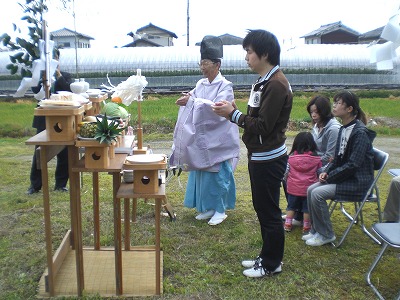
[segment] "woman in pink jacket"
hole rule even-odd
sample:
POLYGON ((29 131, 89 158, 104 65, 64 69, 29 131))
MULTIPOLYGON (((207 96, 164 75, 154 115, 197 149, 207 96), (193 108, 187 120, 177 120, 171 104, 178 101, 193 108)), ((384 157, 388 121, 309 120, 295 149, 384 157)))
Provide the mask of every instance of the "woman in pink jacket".
POLYGON ((286 219, 284 225, 285 231, 290 232, 292 229, 292 223, 295 211, 300 211, 304 213, 303 228, 303 233, 307 234, 311 228, 310 217, 307 204, 307 188, 318 180, 317 175, 317 171, 322 165, 320 157, 317 154, 317 147, 311 132, 300 132, 295 138, 293 144, 288 160, 287 179, 287 196, 288 202, 286 219))

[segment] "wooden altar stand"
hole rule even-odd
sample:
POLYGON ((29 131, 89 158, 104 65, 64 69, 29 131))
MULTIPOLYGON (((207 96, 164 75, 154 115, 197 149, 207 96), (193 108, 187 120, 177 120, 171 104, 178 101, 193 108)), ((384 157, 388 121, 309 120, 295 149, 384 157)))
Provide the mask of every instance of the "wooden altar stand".
MULTIPOLYGON (((52 141, 47 132, 43 131, 28 140, 25 144, 39 146, 40 167, 42 171, 45 233, 47 260, 47 267, 40 280, 37 298, 82 296, 86 294, 98 294, 103 297, 112 297, 122 295, 127 297, 156 295, 162 293, 162 253, 160 249, 160 224, 161 204, 156 206, 156 245, 130 246, 121 252, 121 229, 120 198, 115 197, 119 191, 124 198, 124 188, 120 189, 121 181, 121 171, 127 154, 116 151, 115 158, 111 158, 108 166, 103 168, 85 168, 85 158, 79 158, 79 149, 75 144, 75 139, 68 141, 52 141), (52 235, 47 163, 64 147, 68 147, 70 191, 70 208, 71 228, 66 233, 58 248, 53 246, 52 235), (111 175, 113 179, 114 232, 114 247, 105 247, 100 245, 99 172, 105 172, 111 175), (92 173, 93 191, 94 246, 83 246, 82 240, 80 175, 83 171, 92 173)), ((124 136, 120 148, 126 149, 132 146, 134 136, 124 136)), ((129 234, 125 239, 125 244, 128 243, 129 234)))

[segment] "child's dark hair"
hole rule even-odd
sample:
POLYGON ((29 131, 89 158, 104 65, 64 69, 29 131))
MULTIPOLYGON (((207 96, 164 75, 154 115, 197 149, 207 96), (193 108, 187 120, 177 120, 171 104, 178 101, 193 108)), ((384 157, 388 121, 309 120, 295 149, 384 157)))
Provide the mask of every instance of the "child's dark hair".
POLYGON ((289 155, 294 153, 294 151, 297 151, 299 155, 310 151, 314 154, 312 155, 317 155, 316 150, 317 152, 317 147, 313 137, 311 133, 309 132, 301 132, 296 135, 296 136, 293 143, 292 148, 289 154, 289 155))

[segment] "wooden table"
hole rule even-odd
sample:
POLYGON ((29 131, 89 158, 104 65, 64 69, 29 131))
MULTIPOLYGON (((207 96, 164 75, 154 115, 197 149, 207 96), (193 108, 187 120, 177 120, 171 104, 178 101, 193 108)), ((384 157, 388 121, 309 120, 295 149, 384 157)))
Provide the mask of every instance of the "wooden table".
MULTIPOLYGON (((105 255, 109 261, 110 250, 114 250, 115 285, 110 294, 110 288, 104 296, 123 295, 123 283, 128 281, 125 295, 136 296, 132 291, 132 286, 137 283, 135 278, 133 282, 122 277, 122 261, 129 262, 147 253, 148 265, 153 268, 150 274, 146 267, 134 270, 131 265, 124 272, 143 274, 137 276, 155 276, 152 288, 146 290, 147 295, 153 294, 155 281, 155 294, 160 295, 162 290, 162 255, 160 241, 160 220, 162 203, 171 214, 173 209, 167 206, 165 192, 165 184, 162 184, 157 192, 149 194, 137 193, 133 192, 133 184, 121 184, 121 172, 126 158, 134 142, 134 136, 125 135, 115 153, 108 166, 103 168, 86 168, 84 158, 79 158, 80 149, 76 145, 75 139, 70 141, 53 141, 45 130, 26 141, 26 144, 38 146, 39 165, 42 171, 42 180, 44 215, 46 251, 47 259, 47 271, 43 275, 39 285, 39 293, 45 297, 51 297, 63 295, 68 296, 76 295, 82 297, 84 291, 103 294, 96 289, 103 288, 93 284, 93 275, 87 275, 87 286, 85 282, 85 271, 89 263, 84 264, 84 255, 90 261, 94 258, 87 253, 105 255), (68 147, 70 200, 70 211, 71 227, 53 256, 51 217, 48 177, 48 163, 55 155, 61 151, 64 147, 68 147), (129 200, 139 198, 155 198, 155 246, 130 247, 129 200), (105 172, 112 175, 113 189, 114 235, 114 249, 101 249, 100 242, 100 213, 99 172, 105 172), (93 190, 93 196, 94 244, 92 248, 83 247, 82 235, 81 187, 80 175, 84 172, 92 172, 93 190), (125 242, 124 261, 122 257, 121 204, 119 199, 124 199, 125 217, 125 242), (68 274, 66 281, 60 282, 59 274, 64 274, 66 264, 69 269, 70 274, 76 272, 76 281, 69 279, 68 274), (64 282, 68 283, 69 293, 59 294, 60 287, 65 288, 64 282)), ((112 272, 108 263, 105 277, 112 272)), ((98 259, 93 263, 102 266, 102 261, 98 259)), ((152 279, 146 279, 148 283, 152 279)))
MULTIPOLYGON (((55 294, 55 277, 70 247, 75 251, 75 255, 77 286, 77 292, 78 296, 82 296, 85 285, 84 279, 83 258, 82 232, 81 221, 81 209, 80 172, 93 172, 93 203, 95 243, 94 247, 97 251, 100 247, 99 203, 99 181, 98 172, 106 172, 112 174, 113 180, 113 199, 115 204, 116 194, 120 186, 121 178, 120 173, 127 154, 123 153, 116 154, 114 158, 110 160, 110 164, 107 168, 101 169, 87 169, 84 164, 84 160, 79 158, 79 148, 75 146, 75 140, 67 141, 53 141, 49 140, 48 134, 44 131, 25 141, 27 145, 33 145, 38 146, 40 162, 39 166, 42 172, 43 205, 44 209, 45 237, 47 261, 47 274, 45 277, 45 282, 46 290, 52 298, 55 294), (68 157, 69 163, 68 167, 70 184, 70 208, 71 228, 66 235, 53 257, 50 201, 48 179, 48 168, 47 163, 65 147, 68 147, 68 157)), ((129 148, 133 143, 133 136, 125 136, 121 146, 125 149, 129 148)))
MULTIPOLYGON (((134 203, 139 199, 155 199, 155 266, 156 270, 155 275, 156 295, 161 295, 161 253, 160 230, 161 204, 166 201, 165 188, 165 184, 161 184, 161 185, 156 193, 138 193, 134 191, 134 187, 132 183, 124 183, 121 184, 114 201, 114 215, 115 255, 115 266, 117 289, 117 295, 123 295, 122 264, 122 239, 121 234, 122 230, 121 225, 121 199, 124 199, 124 220, 129 220, 130 216, 129 199, 133 199, 134 203)), ((125 244, 125 250, 130 250, 130 223, 126 221, 124 222, 125 244)))
MULTIPOLYGON (((52 247, 52 236, 50 212, 50 199, 49 195, 48 172, 47 163, 64 148, 68 146, 68 154, 69 164, 68 169, 70 174, 72 173, 71 164, 75 159, 75 153, 77 156, 77 151, 74 140, 68 142, 60 141, 49 141, 46 131, 42 131, 42 132, 25 141, 27 145, 32 145, 39 146, 40 157, 40 166, 42 177, 43 204, 44 212, 45 236, 48 274, 47 277, 47 285, 51 296, 54 296, 54 279, 59 263, 56 256, 53 262, 52 247)), ((74 200, 73 193, 74 188, 72 186, 70 195, 71 225, 70 238, 72 246, 76 248, 76 242, 75 235, 77 222, 75 213, 76 209, 76 204, 74 200)))
MULTIPOLYGON (((84 288, 83 251, 82 240, 81 213, 81 207, 80 172, 91 172, 93 177, 93 205, 94 227, 94 250, 100 250, 100 224, 99 217, 100 213, 99 206, 99 172, 105 172, 112 175, 113 187, 113 202, 115 206, 117 192, 121 182, 121 173, 122 167, 127 155, 126 153, 117 153, 110 161, 109 167, 103 168, 85 168, 84 158, 79 160, 74 159, 71 163, 72 164, 70 176, 70 186, 74 186, 74 189, 70 189, 71 193, 76 203, 75 211, 76 217, 76 232, 77 232, 75 240, 76 263, 77 271, 78 296, 82 296, 82 292, 84 288)), ((134 136, 124 136, 121 147, 123 148, 132 147, 134 136)), ((117 240, 114 244, 118 244, 117 240)), ((114 224, 116 221, 114 217, 114 224)))

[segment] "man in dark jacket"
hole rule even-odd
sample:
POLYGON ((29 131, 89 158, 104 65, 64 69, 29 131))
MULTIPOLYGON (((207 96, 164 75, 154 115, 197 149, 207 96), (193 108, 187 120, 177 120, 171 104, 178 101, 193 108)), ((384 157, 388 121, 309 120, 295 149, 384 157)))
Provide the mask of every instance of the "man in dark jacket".
MULTIPOLYGON (((66 147, 62 151, 57 154, 57 163, 55 173, 55 190, 60 191, 67 192, 68 190, 66 186, 69 178, 68 169, 68 152, 66 147)), ((30 180, 31 184, 27 191, 28 196, 29 195, 39 192, 42 186, 42 180, 41 171, 36 164, 37 160, 36 155, 36 146, 32 161, 30 180)), ((64 91, 70 91, 70 85, 73 81, 71 74, 67 72, 61 72, 58 65, 55 74, 56 79, 52 88, 53 92, 64 91)), ((44 116, 34 116, 32 127, 36 128, 38 134, 46 129, 45 118, 44 116)), ((32 90, 36 95, 42 89, 42 83, 41 81, 37 87, 32 88, 32 90)), ((59 51, 58 49, 54 51, 54 59, 59 60, 59 51)))
POLYGON ((247 113, 243 113, 237 109, 236 105, 223 101, 212 106, 215 112, 219 115, 227 118, 232 122, 244 129, 242 139, 246 146, 248 153, 248 167, 251 184, 253 205, 259 220, 263 243, 259 254, 256 258, 242 261, 242 266, 246 268, 243 272, 244 276, 256 278, 273 275, 281 272, 285 237, 279 204, 281 183, 287 166, 287 148, 285 144, 286 137, 285 133, 292 107, 293 96, 290 85, 279 66, 280 60, 280 47, 276 37, 271 33, 264 30, 251 30, 243 41, 243 47, 246 52, 246 62, 253 71, 257 72, 260 76, 252 88, 248 103, 247 113))

